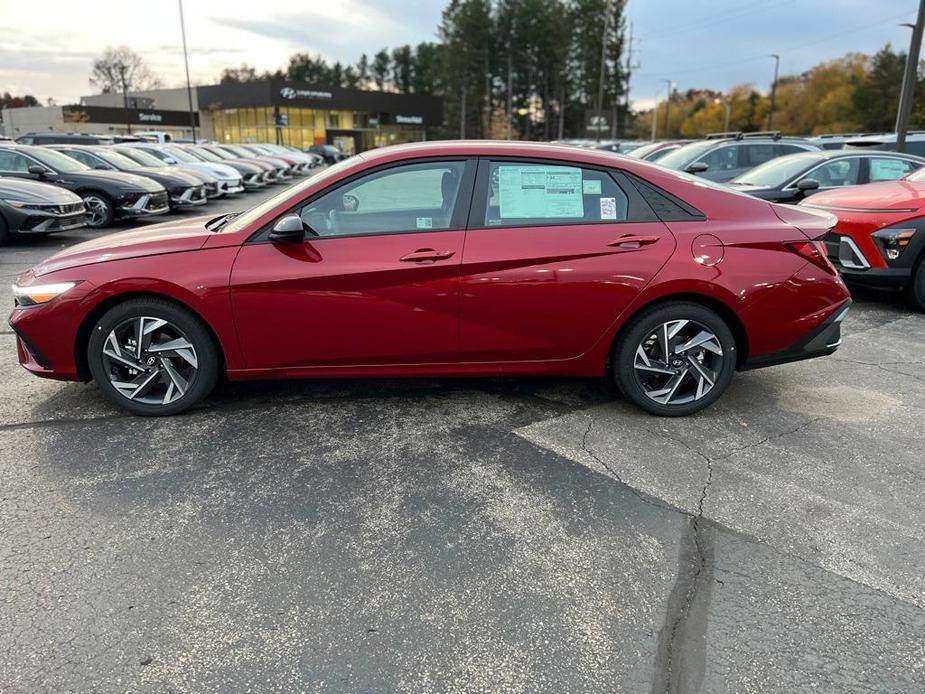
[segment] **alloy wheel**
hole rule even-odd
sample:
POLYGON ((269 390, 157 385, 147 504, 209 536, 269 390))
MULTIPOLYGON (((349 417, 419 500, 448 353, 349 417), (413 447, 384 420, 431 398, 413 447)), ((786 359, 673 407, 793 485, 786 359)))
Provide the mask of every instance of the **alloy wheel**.
POLYGON ((90 226, 97 227, 105 224, 108 217, 108 207, 106 201, 96 196, 90 196, 84 197, 84 202, 87 213, 90 226))
POLYGON ((183 397, 190 389, 199 371, 198 357, 191 341, 179 328, 164 319, 150 316, 139 316, 122 321, 109 334, 103 344, 102 353, 103 366, 111 384, 117 392, 127 399, 147 405, 168 405, 183 397))
POLYGON ((722 370, 724 355, 720 340, 712 331, 699 322, 681 319, 662 323, 639 343, 635 352, 634 372, 637 383, 644 394, 653 401, 661 405, 681 405, 699 400, 712 390, 722 370))

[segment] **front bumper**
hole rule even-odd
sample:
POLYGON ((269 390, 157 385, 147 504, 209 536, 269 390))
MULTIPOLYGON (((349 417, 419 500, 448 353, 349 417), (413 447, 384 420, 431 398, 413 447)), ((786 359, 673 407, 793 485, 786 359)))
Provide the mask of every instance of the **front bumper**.
POLYGON ((41 234, 65 231, 86 226, 86 214, 82 204, 70 206, 50 206, 46 208, 10 208, 4 211, 5 216, 12 232, 19 234, 41 234))
POLYGON ((841 323, 847 315, 851 302, 849 298, 834 310, 829 317, 787 349, 778 352, 750 357, 740 366, 738 370, 748 370, 776 365, 833 354, 841 344, 841 323))
POLYGON ((202 186, 194 186, 186 188, 171 191, 170 200, 170 206, 175 209, 201 206, 207 204, 207 198, 202 186))
POLYGON ((141 195, 136 199, 124 201, 116 207, 116 218, 133 217, 145 217, 169 213, 170 208, 167 191, 153 193, 146 193, 141 195))
POLYGON ((243 182, 243 187, 248 190, 262 188, 267 185, 265 172, 250 174, 244 177, 243 182))
POLYGON ((824 238, 828 257, 838 270, 846 283, 853 286, 877 289, 901 289, 911 281, 914 261, 920 251, 916 246, 925 243, 925 238, 916 238, 913 244, 903 254, 902 258, 886 267, 872 267, 871 261, 851 237, 843 234, 831 233, 824 238))

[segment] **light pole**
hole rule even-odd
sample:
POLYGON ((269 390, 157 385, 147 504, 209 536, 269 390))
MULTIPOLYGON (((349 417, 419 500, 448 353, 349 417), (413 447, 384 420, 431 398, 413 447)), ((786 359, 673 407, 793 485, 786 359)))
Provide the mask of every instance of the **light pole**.
POLYGON ((666 138, 670 136, 670 103, 674 84, 672 80, 668 79, 663 80, 667 86, 666 105, 665 130, 666 138))
POLYGON ((651 139, 654 143, 655 139, 656 141, 657 133, 658 113, 659 109, 659 102, 657 92, 655 102, 652 111, 652 120, 651 139))
POLYGON ((772 128, 774 108, 775 108, 775 101, 776 85, 778 80, 779 62, 780 57, 776 54, 769 54, 775 61, 774 75, 771 87, 770 100, 768 119, 768 130, 770 131, 772 128))
POLYGON ((185 27, 183 9, 183 4, 182 0, 178 0, 183 48, 187 87, 191 130, 193 143, 197 142, 196 141, 195 114, 194 112, 191 86, 189 72, 187 46, 185 32, 185 27))
POLYGON ((611 0, 607 0, 605 6, 605 14, 603 26, 601 58, 597 101, 596 132, 596 140, 599 142, 601 138, 602 122, 603 100, 606 66, 606 56, 609 25, 611 10, 611 0))
POLYGON ((907 56, 896 123, 896 151, 901 152, 905 151, 905 143, 909 119, 914 98, 915 85, 917 80, 917 70, 925 20, 925 0, 920 0, 916 23, 912 27, 912 35, 909 50, 907 56))
POLYGON ((723 132, 729 132, 730 125, 731 111, 731 106, 728 101, 719 99, 715 99, 714 102, 716 104, 722 104, 725 110, 725 114, 724 127, 723 132))
POLYGON ((118 67, 120 75, 120 78, 123 96, 123 106, 125 113, 125 117, 127 134, 131 134, 131 127, 129 111, 128 107, 127 86, 125 75, 126 67, 125 63, 120 63, 118 67))

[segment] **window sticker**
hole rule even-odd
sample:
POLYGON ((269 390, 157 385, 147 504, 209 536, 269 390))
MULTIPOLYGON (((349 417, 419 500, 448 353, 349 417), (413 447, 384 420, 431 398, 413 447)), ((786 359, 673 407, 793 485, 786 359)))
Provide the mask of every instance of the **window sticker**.
POLYGON ((500 165, 499 170, 498 186, 500 215, 501 219, 518 218, 582 218, 584 214, 582 194, 582 177, 580 168, 560 166, 538 166, 500 165))
POLYGON ((583 194, 588 195, 600 195, 602 192, 601 179, 585 179, 582 184, 583 190, 583 194))
POLYGON ((416 217, 416 228, 421 229, 428 229, 433 228, 433 217, 416 217))
POLYGON ((608 198, 600 198, 600 218, 603 220, 615 220, 617 217, 617 213, 616 198, 610 197, 608 198))
POLYGON ((870 173, 869 177, 873 180, 895 180, 901 178, 907 171, 906 165, 902 160, 890 159, 872 159, 870 163, 870 173))

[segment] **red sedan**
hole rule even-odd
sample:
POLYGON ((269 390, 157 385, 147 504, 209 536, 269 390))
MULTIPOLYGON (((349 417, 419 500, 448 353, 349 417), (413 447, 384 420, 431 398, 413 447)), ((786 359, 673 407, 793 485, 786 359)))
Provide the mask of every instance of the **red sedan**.
POLYGON ((610 373, 628 399, 656 415, 684 415, 708 406, 727 388, 734 371, 829 354, 837 348, 850 296, 818 240, 836 221, 831 215, 781 207, 640 161, 602 152, 549 145, 483 142, 445 142, 390 147, 351 158, 241 214, 193 219, 115 234, 69 248, 22 275, 13 288, 17 304, 9 321, 17 334, 20 363, 38 376, 67 380, 95 380, 107 398, 137 414, 156 415, 182 412, 207 396, 221 372, 231 380, 300 377, 537 374, 593 377, 610 373))
POLYGON ((876 183, 821 192, 800 204, 837 215, 838 224, 826 238, 828 254, 849 284, 877 288, 904 289, 914 305, 925 312, 925 168, 901 180, 876 183))

